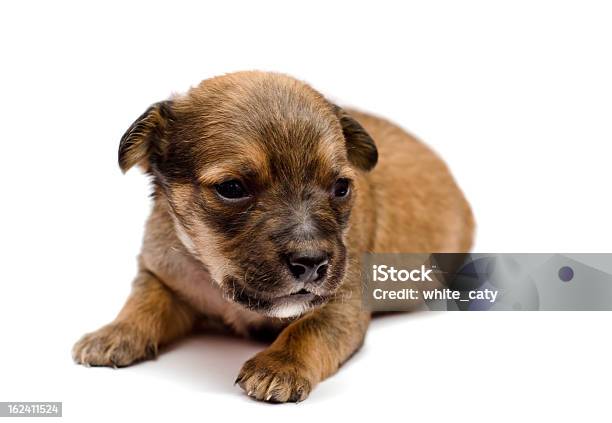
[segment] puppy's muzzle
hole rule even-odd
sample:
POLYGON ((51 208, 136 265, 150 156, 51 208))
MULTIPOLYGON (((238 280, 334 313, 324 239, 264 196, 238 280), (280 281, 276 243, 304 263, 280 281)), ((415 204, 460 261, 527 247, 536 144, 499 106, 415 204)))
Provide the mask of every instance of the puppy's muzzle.
POLYGON ((296 281, 304 285, 309 284, 320 284, 326 277, 328 265, 328 254, 322 251, 318 251, 314 252, 295 252, 288 255, 287 260, 287 264, 290 272, 296 281))

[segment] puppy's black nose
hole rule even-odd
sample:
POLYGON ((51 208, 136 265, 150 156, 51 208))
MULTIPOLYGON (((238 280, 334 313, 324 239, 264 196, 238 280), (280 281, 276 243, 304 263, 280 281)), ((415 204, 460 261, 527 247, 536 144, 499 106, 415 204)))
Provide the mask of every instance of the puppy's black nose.
POLYGON ((325 277, 328 265, 328 255, 323 252, 300 252, 289 254, 288 261, 289 270, 297 281, 304 283, 319 281, 322 281, 325 277))

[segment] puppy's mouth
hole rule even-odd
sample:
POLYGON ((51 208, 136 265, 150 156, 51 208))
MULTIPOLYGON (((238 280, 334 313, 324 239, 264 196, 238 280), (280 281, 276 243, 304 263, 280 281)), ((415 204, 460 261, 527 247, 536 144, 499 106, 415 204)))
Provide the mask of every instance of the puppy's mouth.
POLYGON ((302 288, 298 290, 287 295, 276 297, 271 300, 276 302, 281 301, 287 300, 294 301, 309 301, 322 296, 315 293, 305 288, 302 288))
POLYGON ((256 291, 251 288, 240 283, 238 279, 230 276, 225 276, 223 286, 226 297, 248 309, 272 317, 285 318, 298 316, 311 309, 324 304, 329 300, 330 295, 316 293, 310 290, 306 287, 302 287, 290 293, 276 296, 269 295, 268 293, 256 291))

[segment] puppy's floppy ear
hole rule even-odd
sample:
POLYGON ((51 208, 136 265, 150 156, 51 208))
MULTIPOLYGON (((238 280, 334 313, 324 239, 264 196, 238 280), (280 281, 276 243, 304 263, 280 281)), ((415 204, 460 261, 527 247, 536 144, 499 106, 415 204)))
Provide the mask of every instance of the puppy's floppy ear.
POLYGON ((369 171, 376 165, 378 158, 378 152, 373 139, 359 123, 345 111, 340 107, 333 105, 335 112, 339 119, 346 142, 348 158, 351 163, 362 170, 369 171))
POLYGON ((140 164, 145 171, 149 170, 149 159, 152 154, 162 155, 167 143, 166 134, 169 124, 172 119, 172 102, 169 100, 156 103, 150 106, 141 116, 136 119, 121 138, 118 155, 119 166, 124 173, 136 164, 140 164))

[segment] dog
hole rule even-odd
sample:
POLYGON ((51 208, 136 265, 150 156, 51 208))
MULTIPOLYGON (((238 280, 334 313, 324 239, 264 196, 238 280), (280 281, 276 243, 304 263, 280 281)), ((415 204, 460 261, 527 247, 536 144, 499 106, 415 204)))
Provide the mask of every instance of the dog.
POLYGON ((75 362, 85 365, 122 367, 157 355, 159 348, 203 326, 219 324, 240 336, 271 340, 271 344, 244 364, 235 382, 252 398, 277 403, 303 401, 317 384, 336 372, 362 345, 372 314, 362 307, 360 262, 363 252, 468 252, 472 243, 474 223, 471 209, 445 164, 425 145, 395 125, 383 119, 335 105, 305 83, 284 74, 250 71, 229 74, 205 80, 186 93, 152 105, 131 125, 120 141, 118 159, 122 172, 139 165, 153 180, 153 208, 147 223, 137 272, 128 301, 113 322, 81 338, 72 349, 75 362))

